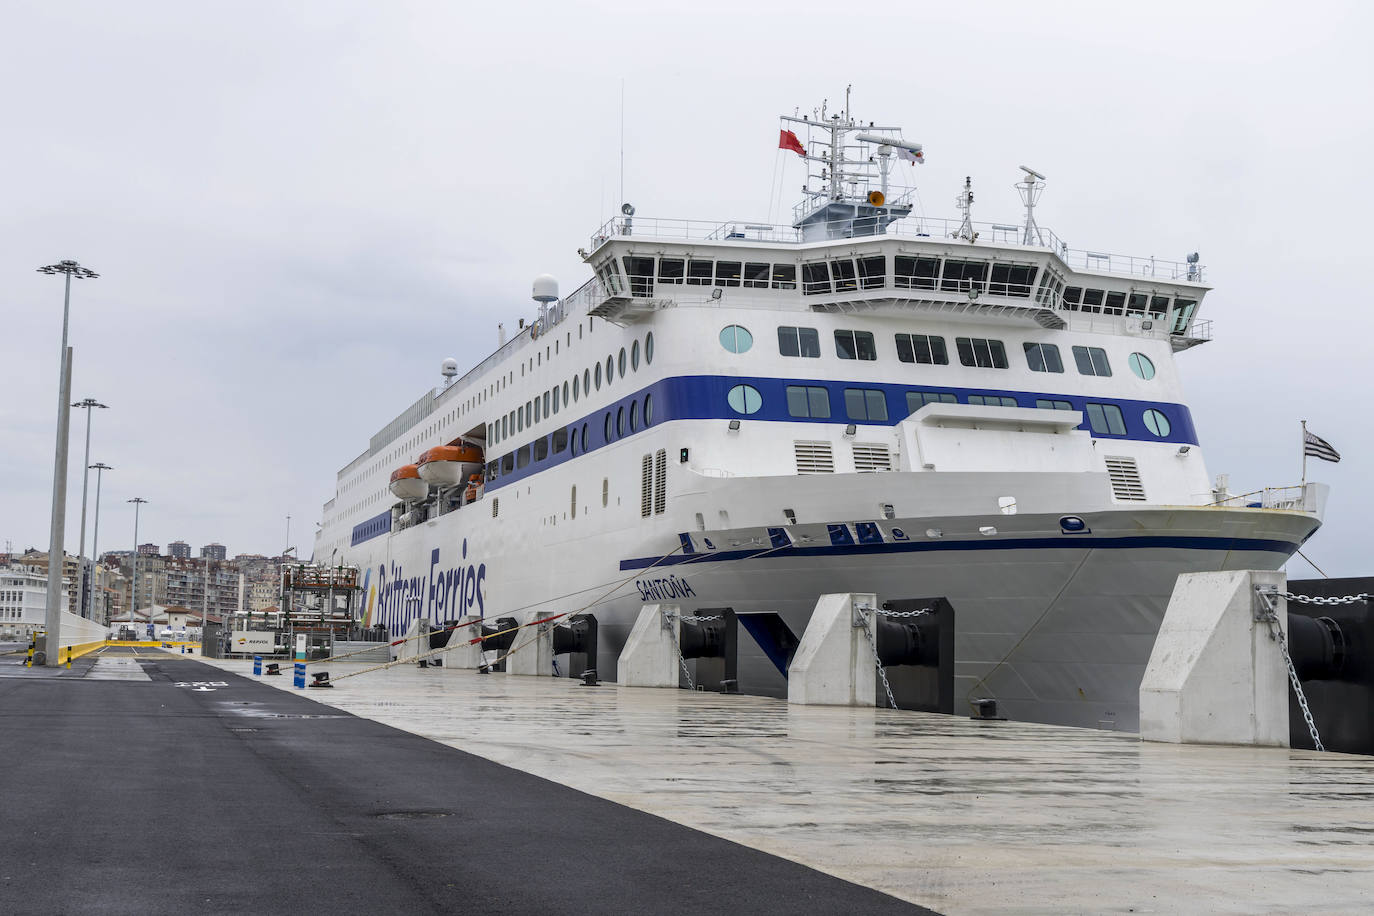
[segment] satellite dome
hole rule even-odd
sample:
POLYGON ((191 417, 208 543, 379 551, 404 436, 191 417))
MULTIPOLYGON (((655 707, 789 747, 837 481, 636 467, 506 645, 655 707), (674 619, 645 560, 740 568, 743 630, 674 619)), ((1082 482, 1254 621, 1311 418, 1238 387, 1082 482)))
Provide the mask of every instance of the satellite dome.
POLYGON ((557 301, 559 297, 557 280, 552 275, 544 274, 534 278, 533 285, 532 298, 536 301, 546 303, 557 301))
POLYGON ((441 374, 447 378, 451 378, 457 375, 458 371, 458 364, 456 359, 452 358, 445 358, 441 364, 441 374))

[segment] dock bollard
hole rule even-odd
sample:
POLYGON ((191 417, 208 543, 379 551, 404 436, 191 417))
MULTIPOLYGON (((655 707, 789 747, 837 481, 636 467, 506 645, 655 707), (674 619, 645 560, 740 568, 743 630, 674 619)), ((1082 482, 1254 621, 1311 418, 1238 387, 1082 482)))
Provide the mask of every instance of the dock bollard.
POLYGON ((253 676, 259 676, 262 674, 262 655, 253 655, 253 676))
POLYGON ((293 687, 300 689, 305 689, 306 665, 304 662, 296 662, 294 665, 294 678, 293 687))

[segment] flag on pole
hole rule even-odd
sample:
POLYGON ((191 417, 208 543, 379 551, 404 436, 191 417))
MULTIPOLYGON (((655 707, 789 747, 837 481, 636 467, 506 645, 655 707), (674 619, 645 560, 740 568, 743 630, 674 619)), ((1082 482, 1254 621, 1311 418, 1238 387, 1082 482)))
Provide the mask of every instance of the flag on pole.
POLYGON ((925 164, 924 156, 922 151, 914 151, 901 147, 897 147, 897 154, 899 158, 914 164, 925 164))
POLYGON ((805 148, 795 133, 789 130, 781 129, 780 131, 779 148, 793 151, 805 157, 806 153, 805 148))
POLYGON ((1325 440, 1311 433, 1304 430, 1304 456, 1309 456, 1331 462, 1339 462, 1341 458, 1340 454, 1325 440))

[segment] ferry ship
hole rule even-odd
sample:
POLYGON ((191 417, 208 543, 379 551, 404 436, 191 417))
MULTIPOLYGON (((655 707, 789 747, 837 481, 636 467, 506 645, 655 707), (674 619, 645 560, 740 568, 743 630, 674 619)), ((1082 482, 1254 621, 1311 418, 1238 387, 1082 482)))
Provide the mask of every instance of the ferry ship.
MULTIPOLYGON (((548 275, 533 281, 535 306, 491 355, 459 377, 455 360, 443 361, 444 383, 406 408, 340 471, 315 541, 314 560, 363 569, 365 623, 401 636, 413 620, 588 610, 599 621, 599 674, 614 681, 617 656, 643 603, 676 602, 686 615, 709 609, 777 613, 798 636, 822 593, 874 593, 882 600, 943 595, 956 613, 954 680, 958 701, 993 698, 1011 719, 1136 730, 1138 687, 1177 575, 1192 571, 1280 567, 1319 526, 1327 490, 1315 482, 1234 496, 1210 478, 1174 358, 1210 340, 1202 265, 1195 253, 1178 262, 1072 249, 1034 219, 1044 176, 1026 167, 1017 185, 1026 213, 1015 225, 974 222, 971 182, 958 193, 958 221, 913 215, 913 189, 902 180, 924 153, 898 129, 860 122, 845 109, 782 117, 780 146, 803 159, 809 178, 790 225, 643 218, 628 203, 578 250, 592 276, 565 298, 548 275)), ((785 696, 785 675, 749 637, 740 635, 739 680, 743 691, 785 696)))

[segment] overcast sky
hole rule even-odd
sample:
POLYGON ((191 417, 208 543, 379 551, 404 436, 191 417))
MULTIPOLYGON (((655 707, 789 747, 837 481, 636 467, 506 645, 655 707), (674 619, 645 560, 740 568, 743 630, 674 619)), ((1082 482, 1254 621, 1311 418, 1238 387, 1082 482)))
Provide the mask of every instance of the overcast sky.
MULTIPOLYGON (((568 293, 587 277, 576 250, 620 203, 620 97, 624 79, 624 194, 644 216, 758 220, 785 214, 769 188, 780 165, 788 209, 803 177, 794 156, 776 151, 777 115, 839 99, 851 83, 858 116, 900 126, 927 149, 918 189, 925 214, 948 217, 965 174, 975 180, 975 219, 1016 223, 1021 210, 1013 185, 1024 162, 1050 177, 1037 216, 1074 247, 1175 259, 1198 249, 1214 290, 1203 307, 1216 339, 1179 357, 1210 473, 1229 473, 1234 492, 1298 482, 1301 418, 1344 453, 1341 465, 1312 462, 1309 476, 1334 486, 1326 524, 1304 551, 1331 575, 1374 574, 1364 532, 1372 514, 1371 305, 1361 280, 1374 227, 1368 171, 1374 62, 1367 46, 1374 15, 1361 3, 885 3, 860 7, 802 2, 577 3, 273 2, 121 3, 8 0, 0 45, 0 94, 6 119, 0 224, 0 544, 47 549, 62 303, 61 281, 33 269, 69 257, 103 274, 72 291, 73 398, 98 397, 91 460, 107 462, 99 544, 111 550, 133 543, 132 496, 144 496, 140 541, 224 542, 230 552, 279 553, 288 533, 304 557, 338 469, 364 450, 369 437, 434 383, 446 355, 465 369, 495 348, 497 323, 532 314, 530 279, 551 271, 568 293)), ((67 549, 78 547, 84 414, 73 412, 67 549)), ((1298 559, 1289 574, 1315 575, 1298 559)))

